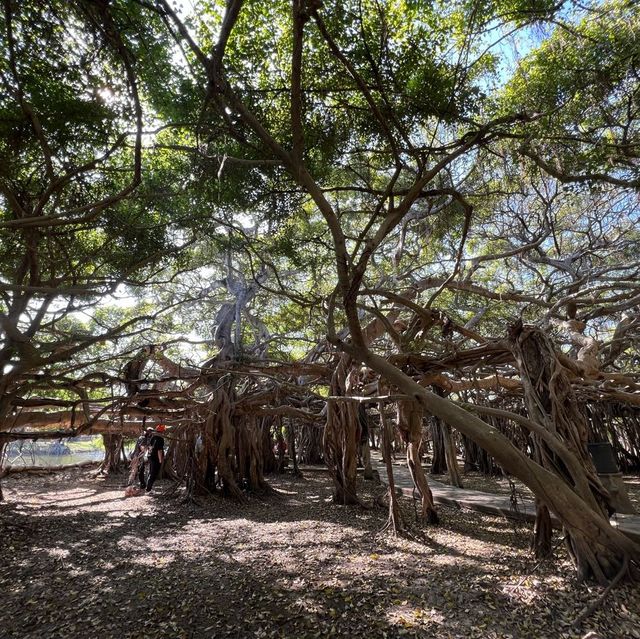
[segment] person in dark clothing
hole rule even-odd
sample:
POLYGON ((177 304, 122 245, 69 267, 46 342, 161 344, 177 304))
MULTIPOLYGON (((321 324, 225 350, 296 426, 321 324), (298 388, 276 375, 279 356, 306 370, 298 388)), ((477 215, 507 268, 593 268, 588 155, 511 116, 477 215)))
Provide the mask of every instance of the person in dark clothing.
POLYGON ((148 427, 137 440, 135 447, 130 457, 132 464, 131 473, 129 483, 133 483, 136 476, 141 489, 146 489, 145 469, 145 465, 147 454, 153 434, 153 428, 148 427))
POLYGON ((145 487, 146 494, 150 493, 153 486, 158 476, 164 460, 164 439, 161 435, 165 430, 165 425, 158 425, 155 430, 155 435, 152 431, 147 450, 148 452, 149 472, 145 487))

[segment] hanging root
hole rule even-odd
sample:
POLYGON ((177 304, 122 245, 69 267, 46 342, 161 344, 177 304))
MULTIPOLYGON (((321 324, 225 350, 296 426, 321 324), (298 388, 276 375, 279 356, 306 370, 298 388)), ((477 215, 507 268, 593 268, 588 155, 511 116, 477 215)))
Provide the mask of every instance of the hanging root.
MULTIPOLYGON (((388 533, 395 537, 399 537, 421 543, 428 543, 429 539, 422 529, 415 530, 409 527, 406 523, 402 513, 399 507, 394 511, 391 501, 389 504, 389 513, 387 521, 383 527, 379 530, 379 534, 388 533)), ((376 503, 380 503, 384 494, 378 496, 376 503)), ((382 506, 387 506, 383 502, 382 506)), ((388 490, 386 494, 388 495, 388 490)))
POLYGON ((394 536, 405 535, 407 531, 400 509, 394 496, 391 492, 391 488, 386 491, 389 500, 388 509, 389 514, 386 524, 380 529, 379 533, 389 532, 394 536))

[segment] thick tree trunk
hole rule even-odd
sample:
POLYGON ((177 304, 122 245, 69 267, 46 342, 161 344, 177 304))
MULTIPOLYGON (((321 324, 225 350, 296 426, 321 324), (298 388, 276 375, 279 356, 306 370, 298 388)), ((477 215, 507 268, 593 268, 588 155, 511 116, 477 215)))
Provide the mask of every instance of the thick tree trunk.
POLYGON ((120 473, 122 470, 122 456, 123 436, 120 434, 103 434, 102 436, 105 453, 104 459, 100 466, 99 470, 100 474, 108 475, 112 473, 120 473))
MULTIPOLYGON (((464 472, 477 471, 490 476, 501 474, 501 469, 495 463, 494 459, 481 447, 470 438, 462 434, 462 439, 464 450, 464 472)), ((487 420, 490 424, 492 420, 487 420)))
POLYGON ((235 442, 235 430, 231 417, 232 413, 231 402, 228 391, 220 387, 209 405, 210 416, 208 420, 209 428, 214 435, 216 445, 214 449, 216 454, 212 461, 217 468, 219 478, 224 495, 243 500, 244 496, 236 481, 237 473, 237 464, 235 442))
POLYGON ((422 435, 422 423, 423 409, 416 401, 403 400, 398 403, 398 427, 402 437, 407 445, 407 463, 415 486, 421 498, 422 509, 421 514, 423 519, 429 523, 438 523, 438 517, 430 488, 419 457, 419 451, 422 435))
MULTIPOLYGON (((460 477, 460 469, 458 466, 458 457, 456 449, 456 445, 449 425, 436 417, 435 419, 438 424, 443 445, 447 470, 449 474, 449 484, 462 488, 462 480, 460 477)), ((437 395, 444 397, 446 392, 436 386, 433 390, 437 395)))
MULTIPOLYGON (((327 421, 324 437, 324 447, 325 459, 334 484, 333 498, 336 503, 347 504, 355 504, 359 503, 357 496, 357 432, 358 428, 356 403, 355 402, 334 400, 330 399, 327 403, 327 421)), ((346 396, 349 389, 347 381, 347 374, 351 367, 351 358, 347 356, 342 356, 331 381, 331 396, 346 396)))
POLYGON ((186 461, 185 473, 187 480, 187 487, 189 495, 194 496, 210 494, 216 491, 217 452, 218 448, 214 428, 213 417, 209 415, 201 420, 201 429, 197 434, 187 427, 184 433, 184 445, 186 453, 186 461))
POLYGON ((322 464, 324 460, 323 455, 323 429, 319 428, 316 424, 302 423, 299 429, 299 458, 302 463, 315 465, 322 464))
POLYGON ((329 468, 334 484, 334 491, 333 498, 336 503, 347 504, 355 504, 359 503, 357 496, 357 456, 356 423, 357 417, 351 402, 328 401, 327 422, 324 443, 325 459, 329 468))
MULTIPOLYGON (((529 458, 497 430, 473 414, 425 389, 386 360, 372 353, 365 348, 350 349, 363 363, 379 373, 402 392, 420 402, 425 409, 441 418, 461 433, 468 436, 492 455, 505 471, 519 478, 558 517, 574 539, 574 545, 582 552, 576 559, 579 578, 583 579, 592 575, 603 584, 616 577, 622 567, 630 562, 640 563, 640 546, 611 526, 606 516, 592 508, 591 503, 552 473, 529 458)), ((632 566, 629 573, 635 578, 640 578, 637 569, 632 566)), ((569 461, 571 455, 565 455, 569 461)))
POLYGON ((185 467, 188 491, 192 495, 200 495, 215 492, 217 485, 221 486, 224 495, 242 500, 244 496, 238 484, 239 464, 244 463, 247 470, 246 458, 238 453, 239 442, 232 420, 232 403, 230 397, 231 390, 229 385, 218 385, 206 408, 206 414, 201 419, 201 430, 196 434, 192 428, 186 428, 184 445, 186 452, 185 467))
POLYGON ((534 526, 534 532, 531 547, 537 559, 543 559, 549 557, 552 553, 552 536, 553 530, 550 513, 548 509, 544 503, 536 498, 536 518, 534 526))
POLYGON ((262 451, 262 430, 259 426, 256 418, 249 416, 243 416, 242 420, 236 426, 239 443, 237 449, 237 455, 239 459, 238 467, 240 471, 238 481, 245 483, 250 490, 256 492, 268 492, 270 488, 264 478, 264 467, 262 451))
MULTIPOLYGON (((329 401, 327 405, 327 423, 324 435, 324 457, 334 484, 334 500, 340 503, 360 503, 356 493, 357 465, 357 410, 353 402, 341 402, 329 401)), ((356 311, 357 288, 348 283, 346 247, 345 252, 338 261, 338 269, 342 287, 344 309, 347 313, 349 330, 356 330, 357 341, 364 345, 369 344, 386 332, 388 324, 396 319, 402 307, 397 307, 387 314, 385 322, 378 318, 374 319, 363 329, 360 325, 356 311)), ((342 353, 331 382, 330 393, 335 396, 344 396, 353 388, 347 382, 347 374, 356 375, 351 369, 353 359, 348 353, 342 353)))
MULTIPOLYGON (((548 558, 552 553, 552 543, 553 529, 549 510, 542 500, 536 497, 535 501, 536 507, 536 517, 534 525, 534 532, 531 544, 531 548, 536 558, 543 559, 548 558)), ((536 462, 542 465, 541 445, 540 438, 533 438, 534 450, 533 455, 536 462)))
POLYGON ((463 485, 457 459, 457 452, 452 432, 450 428, 447 424, 441 423, 442 429, 449 480, 450 485, 463 488, 463 485))
MULTIPOLYGON (((536 458, 542 466, 553 472, 579 495, 598 516, 606 517, 610 502, 609 496, 599 479, 586 446, 588 429, 583 414, 579 409, 573 389, 567 376, 557 358, 551 341, 544 332, 536 328, 516 325, 512 332, 513 351, 520 373, 530 418, 543 426, 563 443, 566 447, 580 462, 583 472, 583 477, 575 477, 575 471, 571 471, 557 453, 553 450, 539 436, 534 436, 536 458)), ((591 551, 589 543, 581 532, 567 530, 566 539, 583 578, 592 575, 600 577, 599 573, 608 576, 609 564, 617 559, 601 554, 600 558, 591 551)), ((536 540, 536 549, 545 552, 548 540, 536 540)), ((536 530, 544 531, 548 525, 545 521, 537 521, 536 530)), ((544 509, 538 508, 537 515, 544 517, 544 509)))
POLYGON ((199 416, 194 416, 192 423, 183 428, 176 438, 176 448, 174 454, 174 463, 179 473, 186 479, 187 493, 191 497, 215 492, 216 486, 215 467, 212 461, 212 450, 214 444, 212 435, 207 429, 206 419, 199 416), (198 423, 200 427, 197 431, 194 426, 198 423))
MULTIPOLYGON (((431 472, 434 474, 441 474, 448 472, 450 484, 457 487, 463 488, 459 467, 457 460, 457 453, 451 429, 449 425, 432 415, 429 421, 430 422, 434 452, 431 472)), ((437 387, 432 388, 436 394, 445 397, 444 391, 437 387)))
POLYGON ((432 445, 433 451, 431 469, 431 473, 437 475, 445 474, 447 471, 447 464, 445 440, 443 433, 442 423, 436 416, 431 416, 429 420, 430 422, 432 445))

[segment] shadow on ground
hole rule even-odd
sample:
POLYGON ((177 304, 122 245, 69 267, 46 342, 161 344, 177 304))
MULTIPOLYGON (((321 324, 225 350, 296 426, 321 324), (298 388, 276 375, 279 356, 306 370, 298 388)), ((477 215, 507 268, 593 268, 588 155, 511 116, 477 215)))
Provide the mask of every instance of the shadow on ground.
MULTIPOLYGON (((279 494, 239 504, 212 497, 199 507, 159 495, 124 500, 122 488, 112 481, 100 482, 78 472, 65 481, 23 478, 5 483, 8 501, 0 506, 0 635, 3 639, 113 637, 239 638, 250 637, 535 637, 577 637, 594 628, 604 637, 640 637, 639 598, 634 588, 621 588, 589 622, 575 631, 568 625, 601 590, 573 586, 571 568, 563 559, 537 567, 527 552, 528 530, 495 517, 441 508, 443 524, 436 528, 413 528, 416 538, 409 540, 379 532, 386 521, 386 510, 341 507, 330 503, 330 483, 325 473, 308 472, 301 479, 282 475, 271 480, 279 494)), ((405 500, 405 520, 413 520, 413 506, 405 500)), ((369 485, 362 487, 371 502, 374 489, 369 485)))

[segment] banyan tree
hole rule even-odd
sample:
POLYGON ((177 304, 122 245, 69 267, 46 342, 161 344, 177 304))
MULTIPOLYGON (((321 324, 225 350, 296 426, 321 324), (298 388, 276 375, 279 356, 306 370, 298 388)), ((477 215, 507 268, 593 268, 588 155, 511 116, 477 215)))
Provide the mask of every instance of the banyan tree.
POLYGON ((516 477, 535 494, 537 513, 533 547, 540 557, 550 552, 551 514, 561 523, 579 576, 604 582, 639 577, 640 546, 611 525, 608 514, 626 507, 623 487, 598 475, 588 445, 608 441, 621 468, 638 471, 640 459, 638 168, 638 7, 618 0, 565 7, 564 3, 374 2, 203 2, 201 14, 187 15, 170 0, 4 3, 1 29, 7 64, 2 67, 0 173, 0 454, 11 440, 103 433, 107 452, 102 472, 117 472, 123 464, 122 443, 148 423, 168 425, 167 474, 193 498, 216 491, 240 501, 250 492, 269 492, 267 473, 303 459, 328 465, 336 502, 358 504, 357 451, 370 419, 379 421, 386 451, 394 439, 405 451, 426 526, 439 520, 420 454, 430 428, 439 442, 439 466, 460 484, 456 441, 464 448, 467 462, 516 477), (517 33, 530 45, 512 55, 507 44, 517 33))

